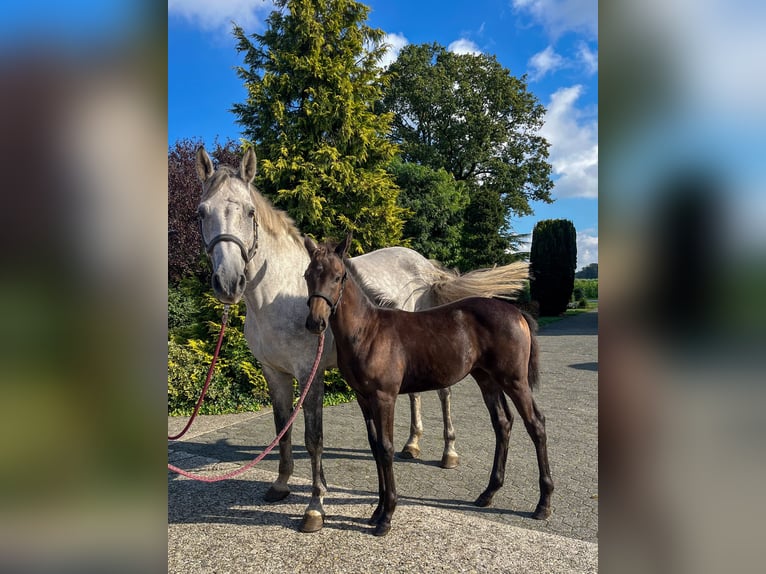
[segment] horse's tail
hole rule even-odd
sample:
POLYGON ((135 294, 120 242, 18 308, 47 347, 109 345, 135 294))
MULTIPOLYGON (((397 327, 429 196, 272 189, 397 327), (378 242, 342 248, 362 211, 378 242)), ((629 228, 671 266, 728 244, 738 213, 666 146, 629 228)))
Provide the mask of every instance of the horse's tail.
POLYGON ((525 282, 529 276, 529 265, 525 262, 514 262, 504 266, 474 270, 463 274, 441 268, 437 268, 436 278, 431 285, 430 289, 434 305, 439 305, 474 296, 483 297, 499 297, 512 298, 524 288, 525 282))
POLYGON ((530 354, 528 362, 528 378, 529 384, 532 389, 538 388, 540 379, 539 366, 539 346, 536 334, 538 327, 536 320, 526 311, 520 310, 529 327, 530 335, 530 354))

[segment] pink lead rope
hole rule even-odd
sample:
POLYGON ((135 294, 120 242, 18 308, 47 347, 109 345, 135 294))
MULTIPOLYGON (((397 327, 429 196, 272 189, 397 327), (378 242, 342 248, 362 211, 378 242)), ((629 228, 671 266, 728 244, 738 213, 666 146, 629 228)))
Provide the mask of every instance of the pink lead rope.
MULTIPOLYGON (((261 454, 252 461, 244 466, 223 475, 215 477, 207 477, 190 473, 173 465, 168 464, 168 469, 172 471, 194 480, 210 483, 233 478, 247 471, 257 464, 266 456, 270 453, 293 423, 297 415, 301 408, 305 398, 316 375, 322 355, 324 342, 324 333, 320 333, 316 357, 308 380, 289 419, 284 427, 275 438, 261 454)), ((186 427, 191 424, 191 420, 186 427)), ((185 428, 182 435, 186 430, 185 428)))

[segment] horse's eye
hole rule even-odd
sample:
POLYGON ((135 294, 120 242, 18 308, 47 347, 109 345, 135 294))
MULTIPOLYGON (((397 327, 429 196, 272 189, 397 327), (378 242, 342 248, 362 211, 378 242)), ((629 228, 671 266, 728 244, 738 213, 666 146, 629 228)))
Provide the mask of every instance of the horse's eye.
POLYGON ((254 218, 255 216, 255 209, 254 207, 250 207, 248 211, 248 217, 250 218, 254 218))
POLYGON ((197 216, 200 220, 204 219, 206 214, 206 210, 202 207, 204 206, 200 206, 197 210, 197 216))
POLYGON ((341 277, 342 276, 338 275, 334 278, 334 282, 337 283, 339 283, 341 281, 341 277))

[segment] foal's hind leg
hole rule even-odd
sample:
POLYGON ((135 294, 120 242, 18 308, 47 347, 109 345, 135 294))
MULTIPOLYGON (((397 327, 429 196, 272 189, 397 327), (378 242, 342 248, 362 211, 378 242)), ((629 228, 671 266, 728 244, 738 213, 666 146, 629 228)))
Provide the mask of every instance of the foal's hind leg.
POLYGON ((502 486, 504 481, 510 433, 513 420, 513 416, 502 390, 494 384, 486 373, 474 371, 473 375, 480 387, 485 404, 489 412, 496 439, 494 459, 493 465, 488 486, 475 502, 476 506, 485 507, 490 504, 495 494, 502 486))
POLYGON ((551 499, 554 488, 549 465, 547 450, 547 437, 545 427, 545 418, 536 405, 530 388, 525 378, 522 383, 515 382, 509 394, 523 421, 526 429, 534 444, 537 456, 539 475, 540 497, 537 507, 532 517, 536 519, 545 519, 551 514, 551 499))

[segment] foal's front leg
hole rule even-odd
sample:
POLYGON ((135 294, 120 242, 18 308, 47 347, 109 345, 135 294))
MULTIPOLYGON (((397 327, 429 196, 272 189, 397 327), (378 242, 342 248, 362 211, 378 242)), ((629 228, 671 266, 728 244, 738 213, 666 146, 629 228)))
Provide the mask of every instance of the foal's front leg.
POLYGON ((393 435, 394 411, 396 394, 390 395, 378 392, 372 402, 371 407, 373 421, 377 435, 377 448, 378 454, 377 461, 379 476, 379 484, 381 488, 381 494, 379 498, 379 508, 382 507, 382 512, 378 513, 377 509, 373 515, 373 519, 377 518, 373 535, 378 536, 384 536, 390 531, 392 518, 397 502, 397 496, 393 471, 393 460, 394 456, 393 435))
POLYGON ((364 397, 357 393, 357 401, 362 411, 366 427, 369 445, 375 462, 378 479, 378 491, 379 497, 378 504, 368 522, 369 524, 373 525, 377 523, 383 510, 383 497, 384 487, 382 470, 379 462, 378 441, 378 435, 369 403, 364 397))

